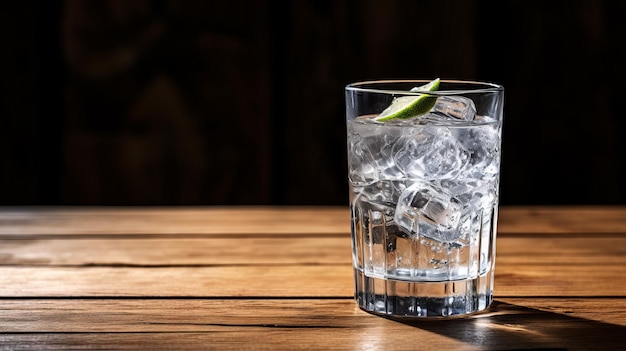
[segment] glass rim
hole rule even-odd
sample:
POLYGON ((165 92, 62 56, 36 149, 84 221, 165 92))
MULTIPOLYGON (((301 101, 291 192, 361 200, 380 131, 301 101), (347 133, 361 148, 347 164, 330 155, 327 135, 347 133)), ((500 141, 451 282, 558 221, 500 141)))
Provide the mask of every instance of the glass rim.
MULTIPOLYGON (((385 89, 372 87, 362 87, 366 85, 396 84, 407 83, 415 83, 424 84, 433 80, 417 79, 396 80, 392 79, 390 80, 375 80, 363 81, 351 83, 345 86, 345 91, 364 92, 400 95, 420 95, 425 93, 423 92, 413 92, 406 90, 385 89)), ((491 93, 504 91, 504 86, 497 84, 488 82, 467 80, 459 80, 441 79, 440 83, 462 84, 467 85, 468 89, 441 90, 433 91, 429 91, 428 94, 437 95, 453 95, 473 93, 491 93)))

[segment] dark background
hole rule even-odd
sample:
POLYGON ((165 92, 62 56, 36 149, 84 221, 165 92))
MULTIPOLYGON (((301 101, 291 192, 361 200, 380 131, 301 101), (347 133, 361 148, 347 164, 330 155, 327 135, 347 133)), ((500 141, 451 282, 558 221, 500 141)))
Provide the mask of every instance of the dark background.
POLYGON ((230 205, 283 204, 347 205, 343 86, 354 81, 399 78, 431 79, 435 77, 484 80, 506 86, 501 193, 501 204, 626 204, 624 123, 626 58, 626 1, 494 1, 310 0, 279 2, 267 0, 157 1, 7 1, 1 14, 2 104, 0 108, 0 205, 230 205))

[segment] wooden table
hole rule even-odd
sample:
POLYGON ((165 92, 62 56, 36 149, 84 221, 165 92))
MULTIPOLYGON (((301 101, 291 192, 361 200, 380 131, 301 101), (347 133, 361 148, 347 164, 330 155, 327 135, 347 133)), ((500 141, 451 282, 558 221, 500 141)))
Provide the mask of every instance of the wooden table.
POLYGON ((358 309, 353 300, 353 281, 350 257, 349 212, 347 208, 309 207, 181 208, 0 208, 0 350, 103 349, 158 349, 364 350, 394 349, 455 350, 495 349, 596 350, 626 350, 626 207, 614 207, 504 207, 500 212, 496 272, 495 301, 488 312, 456 320, 401 322, 370 315, 358 309))

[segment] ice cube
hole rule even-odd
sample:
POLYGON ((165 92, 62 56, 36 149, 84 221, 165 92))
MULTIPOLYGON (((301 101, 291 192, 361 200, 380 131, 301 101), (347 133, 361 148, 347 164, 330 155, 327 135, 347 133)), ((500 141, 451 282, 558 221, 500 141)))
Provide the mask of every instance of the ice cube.
POLYGON ((398 139, 393 148, 393 158, 395 163, 404 174, 410 178, 435 179, 442 179, 453 178, 458 175, 467 162, 469 157, 467 150, 453 137, 449 129, 441 126, 433 126, 425 125, 420 128, 412 128, 412 133, 398 139))
POLYGON ((494 207, 497 203, 498 196, 497 191, 497 185, 494 183, 487 183, 482 186, 472 190, 467 196, 471 198, 466 202, 466 207, 472 212, 478 212, 483 209, 490 208, 494 207))
POLYGON ((348 178, 353 185, 363 185, 375 182, 377 179, 377 168, 371 152, 367 143, 363 141, 363 137, 356 133, 349 133, 347 137, 348 149, 348 178))
POLYGON ((463 180, 455 179, 444 179, 436 181, 438 186, 445 190, 452 195, 456 196, 467 193, 471 191, 475 188, 480 185, 477 181, 472 180, 468 180, 462 179, 463 180))
POLYGON ((387 179, 394 180, 403 178, 403 174, 394 161, 392 154, 393 147, 400 136, 404 128, 388 128, 385 133, 371 138, 374 138, 370 145, 370 149, 374 151, 373 156, 377 166, 381 179, 387 179))
POLYGON ((357 185, 370 184, 379 179, 400 179, 404 176, 393 160, 392 151, 397 139, 408 129, 400 127, 387 127, 382 133, 380 125, 363 123, 352 123, 348 125, 348 155, 349 177, 352 182, 357 185))
POLYGON ((471 99, 459 96, 439 96, 432 110, 431 111, 439 113, 452 118, 469 121, 475 120, 476 110, 474 103, 471 99))
POLYGON ((392 214, 402 193, 407 186, 405 181, 380 180, 376 182, 359 188, 357 190, 361 197, 361 201, 366 201, 378 211, 381 211, 389 215, 392 214))
POLYGON ((419 181, 406 188, 401 194, 396 207, 394 217, 396 224, 410 235, 415 237, 420 236, 425 236, 432 239, 444 242, 449 242, 457 239, 459 233, 457 229, 462 209, 461 203, 454 197, 445 190, 429 183, 419 181))
POLYGON ((466 167, 463 171, 461 178, 468 179, 473 179, 485 181, 491 181, 495 179, 499 171, 500 163, 499 153, 500 145, 500 138, 496 126, 486 125, 485 126, 473 128, 458 128, 454 130, 456 138, 468 152, 469 158, 466 167))

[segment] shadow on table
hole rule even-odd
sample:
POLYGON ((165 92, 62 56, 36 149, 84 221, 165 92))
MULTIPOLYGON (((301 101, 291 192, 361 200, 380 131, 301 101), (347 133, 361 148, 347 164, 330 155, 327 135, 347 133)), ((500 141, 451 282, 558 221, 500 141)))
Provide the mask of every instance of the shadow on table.
POLYGON ((488 311, 465 318, 448 320, 411 321, 400 319, 391 320, 409 325, 490 350, 573 350, 577 349, 596 350, 626 350, 626 327, 526 307, 495 301, 488 311))

